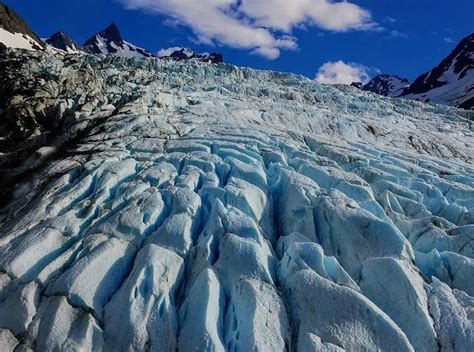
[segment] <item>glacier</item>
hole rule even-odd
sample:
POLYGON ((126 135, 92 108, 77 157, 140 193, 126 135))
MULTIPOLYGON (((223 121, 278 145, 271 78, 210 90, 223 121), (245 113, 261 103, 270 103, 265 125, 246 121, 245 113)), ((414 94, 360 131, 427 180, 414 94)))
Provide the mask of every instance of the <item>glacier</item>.
POLYGON ((301 76, 218 64, 104 56, 55 54, 6 50, 0 59, 14 64, 17 84, 10 99, 20 131, 28 139, 19 155, 12 147, 1 151, 3 172, 0 221, 0 350, 79 351, 464 351, 474 350, 474 113, 407 100, 382 97, 350 87, 321 85, 301 76))

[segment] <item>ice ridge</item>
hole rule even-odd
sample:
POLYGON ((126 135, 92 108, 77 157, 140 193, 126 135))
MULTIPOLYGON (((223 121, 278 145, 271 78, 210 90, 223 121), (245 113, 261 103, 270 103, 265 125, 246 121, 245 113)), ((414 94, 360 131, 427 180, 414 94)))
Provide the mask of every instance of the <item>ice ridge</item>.
POLYGON ((9 51, 11 61, 28 58, 17 72, 25 80, 44 80, 33 84, 36 98, 15 97, 34 112, 40 104, 54 123, 37 127, 46 137, 51 153, 47 159, 38 151, 8 173, 19 178, 0 212, 0 343, 3 350, 74 351, 314 351, 474 351, 474 205, 473 128, 467 112, 452 108, 386 98, 348 87, 325 86, 295 75, 195 62, 175 62, 150 59, 55 55, 9 51))

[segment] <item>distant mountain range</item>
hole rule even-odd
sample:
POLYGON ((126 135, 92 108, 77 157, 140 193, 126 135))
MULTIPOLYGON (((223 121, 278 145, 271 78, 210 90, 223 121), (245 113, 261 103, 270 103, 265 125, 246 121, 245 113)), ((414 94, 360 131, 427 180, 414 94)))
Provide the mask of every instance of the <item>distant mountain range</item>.
MULTIPOLYGON (((92 36, 81 46, 65 33, 61 31, 56 32, 49 38, 42 40, 35 34, 20 16, 7 6, 0 3, 0 43, 8 47, 33 50, 48 50, 59 51, 71 54, 107 54, 125 57, 158 57, 145 49, 124 40, 117 26, 113 23, 102 31, 92 36)), ((169 55, 160 55, 162 59, 185 60, 196 60, 213 63, 218 63, 223 62, 223 58, 222 54, 216 53, 206 53, 200 54, 186 48, 172 48, 175 50, 165 49, 160 52, 166 51, 169 55)))
POLYGON ((223 58, 222 54, 218 53, 203 53, 199 54, 195 52, 188 48, 176 47, 166 49, 162 50, 158 53, 160 58, 170 58, 179 61, 185 60, 196 59, 200 61, 211 62, 223 62, 223 58))
MULTIPOLYGON (((353 82, 353 86, 363 90, 390 97, 399 97, 416 100, 454 106, 466 109, 474 109, 474 32, 461 41, 452 52, 437 66, 430 71, 421 75, 411 85, 407 79, 393 75, 383 74, 375 77, 365 85, 359 82, 353 82)), ((0 43, 8 47, 35 50, 53 50, 73 54, 107 54, 128 57, 157 57, 156 55, 123 39, 117 26, 112 23, 107 28, 91 37, 81 46, 63 32, 57 32, 43 42, 20 17, 7 6, 0 4, 0 43)), ((182 60, 195 60, 213 63, 219 63, 224 61, 221 53, 196 53, 191 49, 179 47, 160 50, 157 56, 163 59, 182 60)))
POLYGON ((441 63, 430 71, 423 74, 416 79, 411 85, 407 79, 392 75, 385 74, 377 76, 364 85, 359 82, 354 82, 352 86, 363 90, 390 97, 397 97, 454 106, 466 109, 474 109, 474 32, 463 39, 447 57, 441 61, 441 63))

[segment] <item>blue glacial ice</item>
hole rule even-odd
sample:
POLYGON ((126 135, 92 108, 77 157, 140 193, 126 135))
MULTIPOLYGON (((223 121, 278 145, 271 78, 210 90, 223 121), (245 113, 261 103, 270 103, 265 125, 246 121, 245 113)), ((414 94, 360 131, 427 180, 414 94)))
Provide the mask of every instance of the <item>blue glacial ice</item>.
POLYGON ((7 351, 142 351, 473 351, 474 345, 474 133, 472 116, 453 108, 377 96, 348 87, 325 86, 296 75, 201 63, 85 56, 73 59, 38 53, 24 74, 35 75, 45 71, 57 76, 58 85, 42 87, 58 106, 68 106, 75 121, 66 134, 60 135, 47 161, 36 152, 20 170, 36 167, 19 180, 8 202, 0 211, 0 349, 7 351), (92 90, 87 94, 73 84, 69 91, 59 93, 59 82, 80 82, 76 76, 85 70, 92 90))

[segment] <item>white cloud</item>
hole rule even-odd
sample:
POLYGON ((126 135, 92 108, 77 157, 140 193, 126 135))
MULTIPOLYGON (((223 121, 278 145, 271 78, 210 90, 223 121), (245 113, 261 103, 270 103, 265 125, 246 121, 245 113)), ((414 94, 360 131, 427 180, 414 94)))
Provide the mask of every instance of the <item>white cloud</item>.
POLYGON ((271 60, 277 59, 280 55, 280 51, 278 48, 270 47, 259 47, 250 52, 253 54, 259 55, 271 60))
POLYGON ((256 20, 256 24, 267 28, 271 28, 287 32, 299 24, 305 22, 314 24, 324 29, 335 31, 346 31, 350 29, 365 29, 372 24, 370 13, 356 5, 348 2, 336 2, 325 0, 242 0, 240 10, 249 17, 256 20))
POLYGON ((346 63, 340 60, 333 62, 328 62, 321 66, 318 71, 315 78, 319 83, 328 84, 350 84, 354 82, 359 82, 366 83, 370 78, 369 71, 370 69, 362 65, 353 63, 346 63))
POLYGON ((303 25, 314 25, 326 30, 338 32, 344 32, 350 30, 376 30, 381 28, 372 21, 370 12, 356 5, 346 1, 322 0, 168 0, 120 0, 130 9, 141 9, 167 15, 173 19, 190 27, 200 42, 209 43, 220 43, 236 48, 248 49, 257 54, 272 59, 279 57, 281 50, 293 50, 297 48, 297 39, 290 34, 293 28, 303 25))

